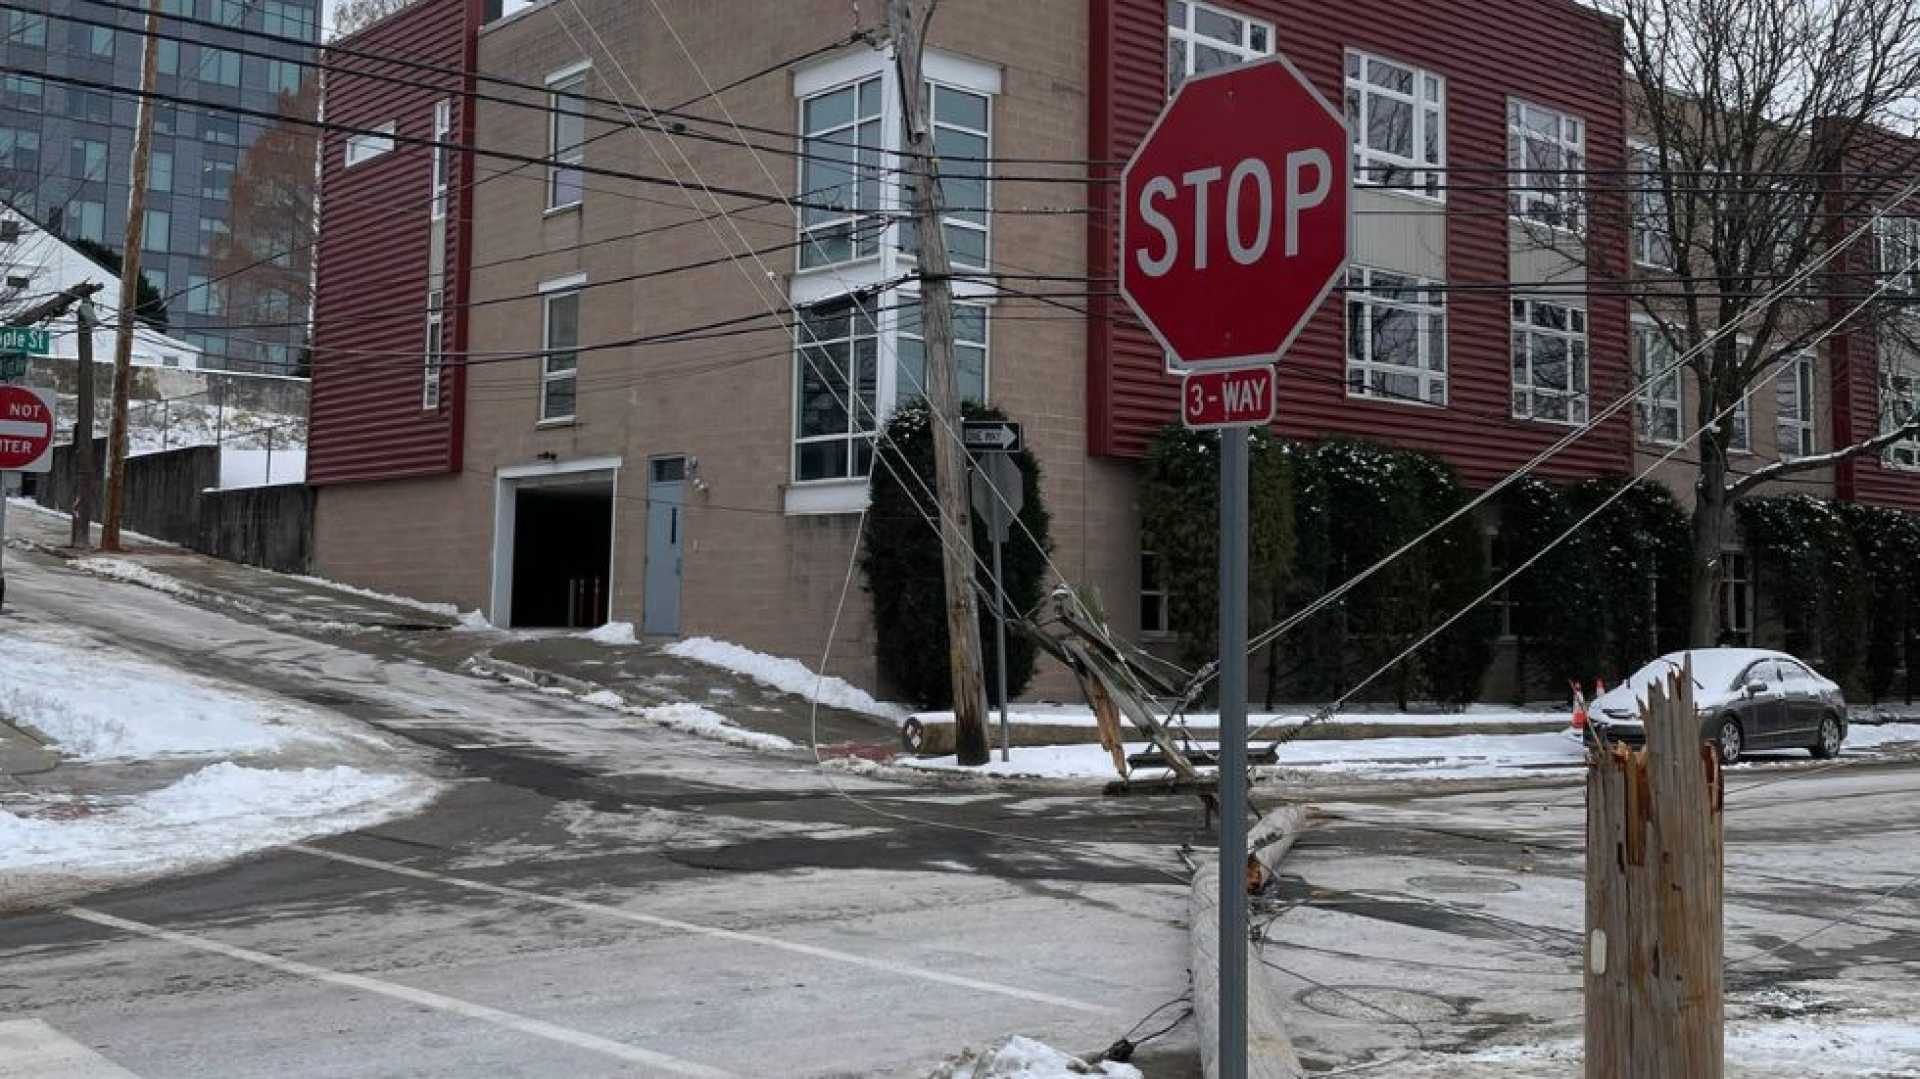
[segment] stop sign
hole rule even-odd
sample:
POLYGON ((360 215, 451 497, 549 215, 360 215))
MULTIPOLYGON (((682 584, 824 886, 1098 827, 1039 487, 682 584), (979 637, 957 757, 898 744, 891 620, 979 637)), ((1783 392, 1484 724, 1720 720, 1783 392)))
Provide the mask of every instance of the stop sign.
POLYGON ((1271 361, 1287 348, 1344 271, 1349 231, 1349 143, 1344 118, 1286 59, 1277 57, 1186 80, 1123 170, 1120 286, 1122 295, 1167 350, 1186 366, 1228 366, 1271 361))
POLYGON ((0 385, 0 471, 49 471, 51 467, 51 448, 55 424, 52 398, 46 391, 11 385, 0 385))

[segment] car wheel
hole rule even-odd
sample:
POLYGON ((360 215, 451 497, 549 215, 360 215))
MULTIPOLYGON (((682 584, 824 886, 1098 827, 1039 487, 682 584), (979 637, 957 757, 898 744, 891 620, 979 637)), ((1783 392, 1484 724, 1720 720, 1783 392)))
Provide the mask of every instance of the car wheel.
POLYGON ((1715 743, 1717 752, 1721 765, 1726 766, 1733 765, 1740 760, 1744 746, 1744 736, 1740 723, 1735 719, 1730 717, 1723 720, 1718 728, 1715 743))
POLYGON ((1817 742, 1809 749, 1816 759, 1830 759, 1838 756, 1841 750, 1843 738, 1838 720, 1830 715, 1822 719, 1817 742))

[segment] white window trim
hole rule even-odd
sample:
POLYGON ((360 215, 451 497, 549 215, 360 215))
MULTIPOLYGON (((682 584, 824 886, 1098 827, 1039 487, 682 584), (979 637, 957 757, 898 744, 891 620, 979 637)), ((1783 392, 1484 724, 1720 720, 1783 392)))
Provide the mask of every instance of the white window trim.
POLYGON ((452 124, 451 120, 452 104, 451 98, 442 98, 434 103, 433 131, 435 143, 432 153, 432 170, 430 175, 431 215, 433 220, 444 220, 448 203, 449 155, 445 146, 438 144, 450 141, 452 124))
POLYGON ((428 292, 425 336, 423 350, 423 374, 422 411, 436 411, 440 405, 443 359, 444 289, 433 289, 428 292))
POLYGON ((1721 556, 1722 568, 1720 575, 1721 619, 1726 629, 1751 641, 1754 627, 1758 599, 1753 562, 1747 551, 1735 548, 1723 549, 1721 556), (1744 625, 1736 624, 1733 614, 1736 587, 1744 596, 1744 625), (1743 575, 1736 578, 1730 572, 1731 558, 1739 558, 1743 575))
MULTIPOLYGON (((1750 384, 1745 391, 1737 395, 1732 408, 1718 426, 1725 428, 1726 440, 1726 453, 1730 456, 1751 456, 1755 454, 1752 426, 1752 390, 1756 388, 1750 384), (1732 435, 1735 430, 1742 432, 1744 445, 1735 447, 1732 435)), ((1744 355, 1752 346, 1752 340, 1747 338, 1736 338, 1736 349, 1744 355)))
POLYGON ((1140 553, 1138 597, 1142 600, 1150 596, 1159 598, 1162 626, 1149 628, 1142 619, 1139 628, 1141 638, 1149 640, 1164 640, 1174 636, 1171 620, 1171 602, 1172 594, 1165 583, 1165 566, 1159 555, 1143 549, 1140 553), (1157 583, 1159 587, 1151 589, 1147 587, 1145 564, 1150 558, 1160 563, 1160 579, 1157 583))
POLYGON ((343 168, 357 167, 392 152, 395 147, 396 122, 391 120, 364 131, 348 135, 343 154, 343 168))
MULTIPOLYGON (((1669 447, 1679 445, 1686 435, 1686 422, 1684 380, 1680 376, 1680 370, 1676 369, 1664 377, 1670 380, 1674 390, 1672 398, 1664 402, 1654 397, 1655 387, 1650 385, 1641 391, 1637 405, 1637 437, 1643 444, 1669 447), (1676 416, 1676 438, 1666 439, 1654 436, 1644 418, 1656 407, 1670 407, 1676 416)), ((1655 321, 1645 316, 1635 315, 1632 320, 1632 339, 1629 344, 1632 350, 1634 381, 1638 383, 1648 378, 1650 372, 1640 345, 1643 334, 1654 339, 1663 339, 1663 334, 1655 321)), ((1669 343, 1669 353, 1673 351, 1669 343)))
MULTIPOLYGON (((1906 267, 1904 263, 1920 259, 1920 216, 1894 216, 1890 214, 1881 218, 1874 226, 1874 264, 1877 283, 1884 285, 1886 292, 1910 298, 1920 296, 1920 265, 1906 267), (1896 243, 1904 248, 1903 267, 1897 273, 1889 266, 1892 245, 1896 243)), ((1910 316, 1920 316, 1920 304, 1906 304, 1901 309, 1901 313, 1910 316)))
POLYGON ((1344 78, 1345 91, 1360 93, 1361 123, 1353 133, 1353 176, 1356 187, 1395 197, 1410 198, 1433 204, 1446 203, 1447 122, 1447 79, 1434 70, 1361 49, 1348 47, 1345 57, 1360 59, 1361 73, 1344 78), (1415 120, 1411 137, 1416 157, 1406 157, 1362 145, 1368 100, 1373 94, 1411 106, 1415 120), (1374 62, 1412 71, 1415 91, 1407 95, 1366 80, 1366 67, 1374 62), (1414 174, 1414 186, 1380 186, 1374 179, 1361 180, 1366 170, 1384 165, 1401 168, 1414 174), (1439 129, 1436 141, 1438 161, 1426 164, 1417 157, 1424 151, 1426 127, 1433 112, 1437 112, 1439 129), (1430 102, 1424 97, 1428 78, 1439 83, 1439 99, 1430 102), (1430 184, 1435 186, 1431 193, 1426 188, 1430 184))
MULTIPOLYGON (((1912 407, 1920 407, 1920 366, 1882 367, 1880 389, 1882 405, 1882 431, 1890 431, 1901 425, 1897 415, 1898 402, 1905 400, 1912 407), (1909 388, 1904 395, 1896 390, 1895 379, 1907 379, 1909 388)), ((1881 456, 1882 463, 1888 468, 1903 471, 1920 471, 1920 437, 1899 440, 1889 444, 1881 456), (1911 456, 1911 462, 1899 460, 1902 453, 1911 456)))
MULTIPOLYGON (((1571 196, 1576 202, 1583 200, 1586 188, 1584 177, 1571 173, 1557 173, 1565 182, 1560 190, 1545 194, 1526 185, 1528 178, 1524 171, 1511 173, 1519 202, 1509 199, 1509 216, 1524 223, 1570 234, 1581 233, 1586 223, 1586 215, 1581 207, 1575 206, 1569 216, 1565 202, 1569 196, 1564 189, 1572 186, 1571 196), (1572 221, 1550 222, 1535 216, 1527 210, 1529 198, 1550 204, 1572 221)), ((1587 162, 1586 140, 1588 125, 1584 117, 1561 109, 1536 103, 1524 98, 1509 96, 1507 100, 1509 110, 1516 106, 1521 110, 1518 119, 1509 116, 1506 123, 1510 147, 1517 126, 1520 139, 1520 161, 1509 160, 1509 168, 1525 170, 1525 144, 1530 131, 1526 124, 1526 113, 1531 110, 1550 114, 1558 118, 1556 142, 1563 154, 1562 169, 1566 168, 1564 154, 1569 148, 1578 151, 1583 169, 1587 162), (1579 122, 1580 138, 1577 143, 1566 139, 1565 128, 1568 120, 1579 122)))
MULTIPOLYGON (((1346 396, 1350 399, 1427 408, 1444 408, 1448 406, 1451 380, 1448 364, 1445 293, 1433 292, 1440 299, 1435 304, 1379 297, 1373 290, 1372 275, 1377 272, 1394 274, 1407 278, 1414 289, 1436 290, 1442 283, 1421 276, 1367 266, 1354 265, 1349 268, 1343 313, 1346 325, 1345 348, 1350 352, 1345 357, 1346 396), (1421 364, 1415 368, 1351 356, 1353 306, 1355 302, 1369 308, 1378 307, 1413 313, 1416 317, 1421 364), (1355 390, 1352 379, 1356 371, 1366 374, 1381 373, 1418 378, 1420 389, 1419 399, 1375 393, 1371 389, 1355 390), (1441 339, 1434 343, 1429 327, 1433 314, 1438 314, 1442 321, 1441 339), (1433 351, 1437 348, 1442 366, 1437 371, 1430 366, 1433 351), (1440 401, 1431 399, 1432 383, 1440 383, 1440 401)), ((1365 337, 1370 349, 1372 338, 1370 334, 1365 337)))
POLYGON ((1796 396, 1805 417, 1787 415, 1776 408, 1776 449, 1781 460, 1792 460, 1818 453, 1816 396, 1817 368, 1814 354, 1808 350, 1797 355, 1785 365, 1776 376, 1776 406, 1778 402, 1778 382, 1783 379, 1792 379, 1796 396), (1788 430, 1796 433, 1791 449, 1780 436, 1788 430), (1807 375, 1804 386, 1800 383, 1799 375, 1804 370, 1807 375), (1805 453, 1800 450, 1803 440, 1806 447, 1805 453), (1804 431, 1804 440, 1798 436, 1804 431))
MULTIPOLYGON (((1584 328, 1581 332, 1561 331, 1532 325, 1531 320, 1515 321, 1509 305, 1509 340, 1514 330, 1525 331, 1529 336, 1536 335, 1560 337, 1569 340, 1568 363, 1572 363, 1571 341, 1578 340, 1586 344, 1585 385, 1565 390, 1538 387, 1534 382, 1532 351, 1528 349, 1526 392, 1528 396, 1526 412, 1513 412, 1515 418, 1526 421, 1573 427, 1582 426, 1591 419, 1591 388, 1592 370, 1591 325, 1589 313, 1583 306, 1565 302, 1566 297, 1542 297, 1515 295, 1511 300, 1562 307, 1580 313, 1584 328), (1536 393, 1580 403, 1579 416, 1575 417, 1570 406, 1568 419, 1558 419, 1535 415, 1533 397, 1536 393)), ((1517 393, 1524 388, 1515 382, 1511 389, 1517 393)), ((1509 376, 1511 381, 1511 357, 1509 357, 1509 376)))
MULTIPOLYGON (((1636 223, 1630 229, 1630 249, 1635 267, 1671 271, 1676 261, 1673 238, 1663 231, 1643 229, 1636 223), (1667 247, 1667 261, 1662 263, 1647 257, 1653 244, 1649 241, 1663 238, 1667 247)), ((1630 208, 1636 222, 1642 214, 1637 204, 1640 199, 1659 201, 1665 197, 1659 183, 1659 146, 1636 140, 1629 143, 1629 166, 1634 169, 1633 178, 1644 177, 1655 186, 1650 189, 1629 191, 1630 208), (1647 161, 1647 168, 1641 171, 1636 164, 1643 156, 1647 161)))
POLYGON ((540 374, 536 426, 562 426, 575 423, 578 411, 579 342, 574 347, 576 356, 574 368, 557 374, 548 370, 548 355, 551 327, 551 303, 553 299, 570 294, 578 295, 587 279, 586 273, 577 273, 544 281, 537 287, 541 298, 540 374), (545 414, 547 403, 546 389, 549 383, 564 380, 573 380, 575 387, 574 411, 562 416, 549 416, 545 414))
POLYGON ((556 170, 562 166, 579 166, 584 164, 585 147, 584 128, 587 111, 585 100, 580 103, 584 140, 563 156, 558 145, 558 126, 562 115, 559 110, 559 93, 555 88, 575 79, 581 79, 580 87, 567 93, 584 95, 586 91, 585 77, 592 69, 591 61, 581 61, 551 73, 543 80, 547 91, 547 164, 543 197, 546 213, 556 213, 578 208, 584 200, 584 173, 579 196, 568 202, 555 202, 556 170))
POLYGON ((1194 76, 1192 60, 1194 44, 1201 44, 1219 51, 1236 55, 1242 64, 1272 56, 1276 47, 1277 36, 1274 24, 1270 21, 1218 5, 1195 0, 1185 0, 1188 6, 1187 25, 1181 27, 1165 24, 1167 39, 1180 41, 1183 45, 1183 58, 1187 67, 1181 74, 1183 81, 1194 76), (1251 30, 1256 27, 1264 29, 1269 47, 1263 51, 1243 43, 1228 43, 1200 33, 1193 28, 1195 11, 1204 11, 1240 23, 1244 29, 1244 37, 1251 38, 1251 30))

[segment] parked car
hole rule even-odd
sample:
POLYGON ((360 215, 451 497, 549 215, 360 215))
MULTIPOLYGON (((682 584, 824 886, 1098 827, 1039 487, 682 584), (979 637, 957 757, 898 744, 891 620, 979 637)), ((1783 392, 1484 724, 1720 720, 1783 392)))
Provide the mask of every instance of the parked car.
POLYGON ((1713 744, 1723 765, 1736 763, 1747 751, 1804 748, 1817 758, 1837 757, 1847 735, 1846 705, 1840 687, 1795 657, 1781 652, 1744 648, 1711 648, 1668 654, 1644 666, 1628 680, 1596 698, 1587 709, 1586 737, 1590 742, 1601 737, 1636 745, 1644 743, 1645 733, 1640 717, 1649 689, 1691 660, 1702 741, 1713 744))

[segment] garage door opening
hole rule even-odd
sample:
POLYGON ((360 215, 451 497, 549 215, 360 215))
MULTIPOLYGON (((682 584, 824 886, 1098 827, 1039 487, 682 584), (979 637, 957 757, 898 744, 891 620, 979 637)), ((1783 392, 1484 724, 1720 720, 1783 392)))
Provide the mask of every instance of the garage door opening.
POLYGON ((604 624, 609 619, 613 536, 613 482, 610 478, 596 481, 534 484, 524 481, 509 488, 513 503, 511 626, 532 628, 591 628, 604 624))

